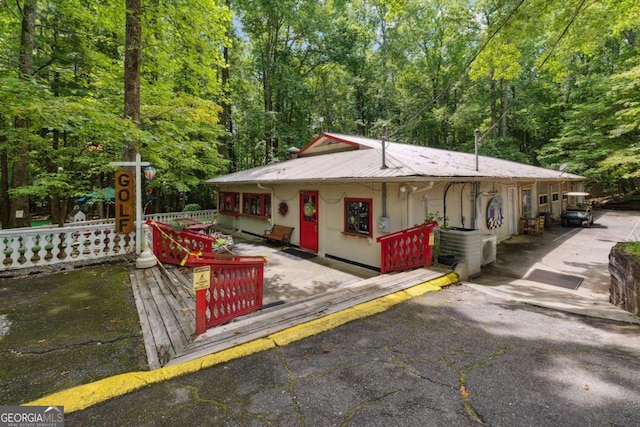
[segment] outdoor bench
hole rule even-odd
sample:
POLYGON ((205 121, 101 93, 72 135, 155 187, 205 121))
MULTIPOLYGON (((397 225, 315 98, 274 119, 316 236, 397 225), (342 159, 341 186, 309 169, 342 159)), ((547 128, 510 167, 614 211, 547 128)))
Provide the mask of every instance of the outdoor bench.
POLYGON ((274 224, 271 229, 266 230, 262 237, 268 241, 275 241, 280 242, 283 244, 289 244, 290 242, 291 235, 295 227, 291 227, 274 224))

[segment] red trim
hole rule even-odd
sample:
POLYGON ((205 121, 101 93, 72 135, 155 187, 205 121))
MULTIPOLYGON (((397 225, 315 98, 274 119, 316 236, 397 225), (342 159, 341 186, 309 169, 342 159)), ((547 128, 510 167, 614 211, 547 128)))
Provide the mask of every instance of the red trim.
POLYGON ((240 215, 241 207, 241 194, 238 192, 233 192, 225 191, 219 193, 218 203, 219 211, 220 213, 236 217, 240 215), (224 197, 232 197, 231 204, 232 205, 230 210, 225 208, 224 197))
POLYGON ((336 136, 332 134, 325 134, 325 138, 326 137, 333 140, 347 144, 355 147, 359 147, 361 144, 342 138, 336 136))
POLYGON ((372 237, 372 235, 370 235, 360 234, 343 231, 342 230, 341 234, 348 236, 359 238, 367 238, 367 239, 372 237))
MULTIPOLYGON (((242 193, 241 202, 241 216, 247 216, 261 218, 265 218, 267 219, 271 217, 271 193, 242 193), (258 197, 258 205, 259 213, 253 213, 245 211, 245 205, 248 198, 253 198, 258 197), (269 200, 269 205, 267 210, 267 197, 269 200)), ((249 210, 251 209, 251 206, 248 206, 249 210)))
POLYGON ((341 138, 339 138, 332 134, 326 133, 322 134, 315 139, 304 147, 298 152, 298 156, 304 153, 307 149, 311 149, 317 142, 323 139, 327 139, 356 147, 360 147, 360 144, 341 138))
POLYGON ((302 154, 303 152, 315 144, 316 142, 325 137, 325 134, 321 134, 316 138, 301 149, 298 153, 298 155, 302 154))
POLYGON ((344 219, 343 231, 342 234, 360 237, 364 237, 369 238, 373 236, 373 200, 368 198, 344 198, 344 209, 343 213, 344 219), (368 222, 367 226, 368 228, 367 233, 363 233, 348 231, 349 213, 347 209, 349 203, 353 203, 356 202, 360 202, 368 204, 368 222))

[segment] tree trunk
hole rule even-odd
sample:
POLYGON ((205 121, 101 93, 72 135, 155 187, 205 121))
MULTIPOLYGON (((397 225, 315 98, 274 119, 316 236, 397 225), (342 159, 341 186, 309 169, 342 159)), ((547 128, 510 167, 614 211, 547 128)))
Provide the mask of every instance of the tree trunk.
MULTIPOLYGON (((124 113, 125 117, 131 119, 133 123, 139 126, 140 120, 140 72, 141 50, 141 0, 126 0, 126 27, 125 50, 124 79, 124 113)), ((124 152, 124 157, 125 161, 134 161, 139 150, 136 141, 126 141, 124 152)))
MULTIPOLYGON (((10 223, 10 206, 11 202, 8 191, 9 189, 9 165, 7 148, 7 138, 0 134, 0 168, 1 172, 0 179, 0 222, 3 228, 8 228, 10 223)), ((4 128, 7 124, 1 116, 0 119, 0 128, 4 128)))
POLYGON ((496 99, 497 94, 496 93, 496 81, 492 79, 490 81, 491 111, 491 133, 494 138, 498 136, 498 109, 496 99))
MULTIPOLYGON (((33 53, 35 45, 35 28, 37 5, 37 0, 25 0, 23 7, 19 64, 20 75, 24 78, 29 78, 33 71, 33 53)), ((30 161, 29 156, 30 149, 29 144, 26 140, 16 141, 14 152, 14 158, 12 178, 12 189, 30 185, 29 166, 30 161)), ((30 201, 28 196, 13 197, 10 208, 10 226, 21 227, 30 227, 30 201)), ((17 130, 18 138, 26 138, 31 124, 29 119, 24 117, 16 117, 14 123, 17 130)))
POLYGON ((224 125, 226 133, 223 138, 227 158, 229 162, 227 173, 237 172, 238 168, 236 150, 234 143, 232 112, 230 100, 230 70, 229 49, 226 45, 223 47, 224 67, 222 70, 222 88, 224 92, 223 100, 221 104, 222 110, 220 120, 224 125))
POLYGON ((506 81, 504 81, 503 95, 502 100, 502 104, 501 127, 501 136, 504 138, 508 137, 507 122, 508 100, 509 96, 509 83, 506 81))

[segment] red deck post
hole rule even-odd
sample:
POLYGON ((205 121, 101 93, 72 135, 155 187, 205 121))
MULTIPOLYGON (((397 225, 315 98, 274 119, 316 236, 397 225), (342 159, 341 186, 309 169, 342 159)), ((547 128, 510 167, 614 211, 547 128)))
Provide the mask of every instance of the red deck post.
POLYGON ((196 291, 196 322, 195 332, 198 336, 206 331, 206 305, 207 307, 206 295, 207 289, 196 291))

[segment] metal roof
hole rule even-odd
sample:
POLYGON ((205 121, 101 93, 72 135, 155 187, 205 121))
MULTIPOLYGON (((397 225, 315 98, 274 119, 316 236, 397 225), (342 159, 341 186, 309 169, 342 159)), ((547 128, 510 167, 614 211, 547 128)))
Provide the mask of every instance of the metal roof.
POLYGON ((208 184, 300 182, 319 181, 350 181, 357 180, 380 181, 425 180, 471 180, 476 181, 497 180, 557 180, 582 181, 585 177, 553 170, 485 156, 478 156, 478 171, 476 171, 476 156, 471 154, 393 142, 385 142, 385 158, 386 168, 382 168, 382 141, 361 137, 329 133, 325 133, 310 143, 299 152, 297 158, 217 177, 204 182, 208 184))

